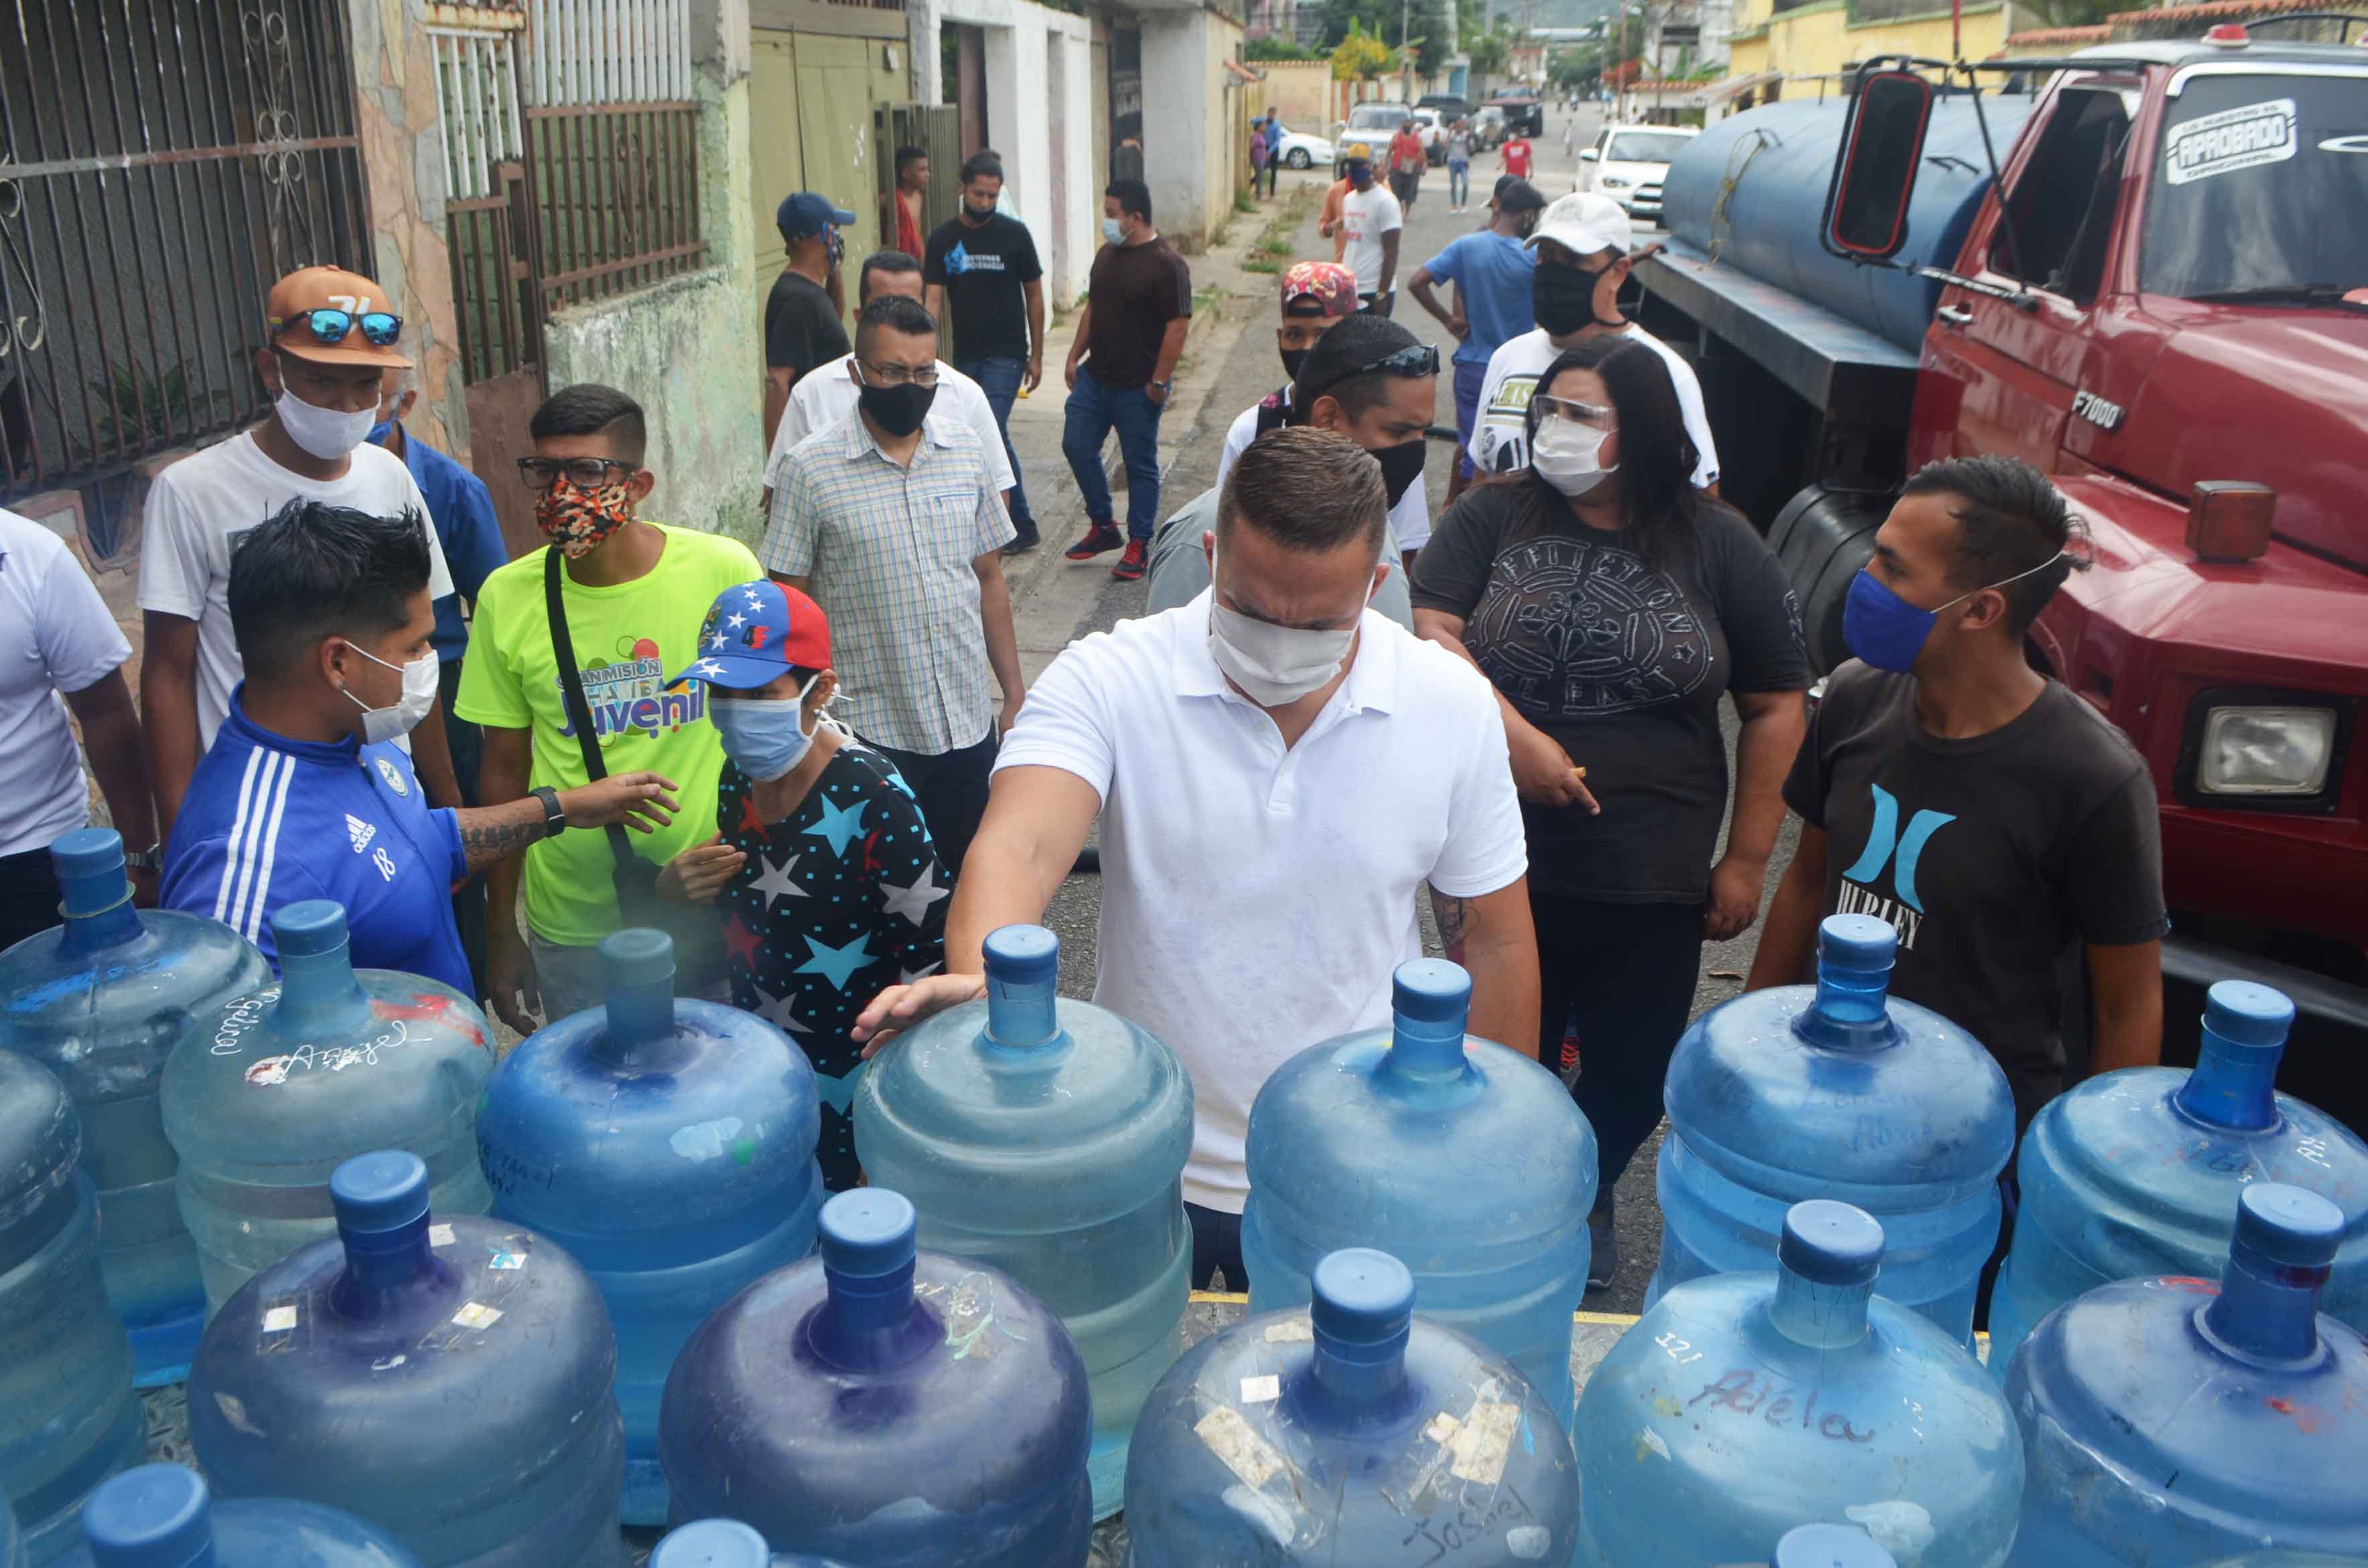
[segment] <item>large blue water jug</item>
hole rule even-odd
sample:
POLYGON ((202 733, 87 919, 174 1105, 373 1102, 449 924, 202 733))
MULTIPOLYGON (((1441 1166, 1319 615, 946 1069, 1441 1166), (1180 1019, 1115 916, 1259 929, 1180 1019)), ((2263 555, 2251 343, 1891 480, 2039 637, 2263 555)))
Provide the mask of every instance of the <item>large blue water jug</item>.
POLYGON ((2012 1357, 2004 1389, 2032 1460, 2012 1562, 2019 1568, 2104 1568, 2110 1564, 2197 1563, 2265 1546, 2368 1556, 2368 1491, 2360 1471, 2368 1449, 2368 1346, 2358 1333, 2315 1310, 2345 1229, 2343 1216, 2327 1199, 2297 1187, 2261 1182, 2238 1192, 2232 1242, 2221 1282, 2175 1277, 2119 1281, 2094 1289, 2045 1317, 2012 1357))
POLYGON ((1412 1271, 1426 1318, 1470 1335, 1511 1363, 1539 1389, 1566 1431, 1575 1400, 1569 1362, 1573 1314, 1584 1294, 1589 1255, 1587 1220, 1599 1181, 1593 1132, 1561 1082, 1529 1053, 1466 1035, 1471 980, 1459 966, 1436 959, 1403 963, 1394 978, 1392 1026, 1341 1037, 1297 1054, 1279 1068, 1258 1094, 1247 1123, 1247 1163, 1250 1191, 1243 1212, 1241 1242, 1253 1315, 1306 1305, 1316 1262, 1343 1246, 1372 1246, 1397 1257, 1412 1271))
POLYGON ((626 1560, 617 1517, 624 1445, 614 1395, 615 1338, 597 1289, 564 1250, 519 1226, 474 1215, 430 1213, 428 1171, 415 1154, 378 1151, 342 1163, 330 1179, 337 1234, 302 1247, 247 1281, 211 1320, 193 1364, 188 1391, 189 1433, 198 1460, 223 1497, 289 1497, 344 1509, 394 1535, 429 1568, 622 1568, 626 1560))
POLYGON ((1782 1537, 1770 1560, 1770 1568, 1897 1568, 1896 1560, 1861 1528, 1820 1523, 1798 1527, 1782 1537))
POLYGON ((1648 1306, 1676 1285, 1709 1275, 1770 1268, 1788 1208, 1812 1197, 1845 1201, 1875 1215, 1884 1232, 1884 1296, 1922 1312, 1970 1347, 1978 1276, 1995 1247, 2002 1212, 1998 1179, 2015 1146, 2014 1109, 2006 1077, 1980 1042, 1934 1012, 1886 995, 1897 936, 1885 921, 1857 915, 1827 916, 1819 926, 1817 983, 1750 992, 1709 1010, 1688 1029, 1675 1051, 1664 1092, 1670 1124, 1658 1158, 1657 1191, 1665 1220, 1659 1262, 1647 1294, 1648 1306))
POLYGON ((629 1453, 621 1517, 635 1526, 663 1525, 668 1513, 657 1454, 658 1403, 675 1357, 698 1324, 749 1282, 811 1252, 823 1185, 815 1156, 820 1118, 814 1074, 805 1055, 771 1024, 725 1006, 675 997, 673 945, 663 932, 638 928, 614 933, 600 944, 607 1005, 550 1025, 521 1042, 492 1074, 476 1124, 479 1150, 497 1216, 523 1223, 568 1250, 601 1290, 619 1339, 618 1393, 629 1453))
POLYGON ((143 1436, 140 1404, 132 1391, 132 1354, 123 1325, 109 1309, 100 1278, 94 1187, 77 1165, 81 1131, 68 1093, 56 1076, 29 1058, 0 1050, 0 1486, 21 1525, 25 1549, 37 1568, 72 1546, 74 1517, 87 1494, 106 1476, 138 1460, 143 1436))
POLYGON ((2271 1551, 2248 1553, 2211 1564, 2208 1568, 2368 1568, 2368 1559, 2306 1551, 2271 1551))
POLYGON ((665 1536, 651 1551, 647 1568, 843 1568, 834 1561, 798 1553, 774 1553, 760 1534, 751 1527, 734 1520, 707 1519, 682 1526, 665 1536))
POLYGON ((438 1214, 484 1214, 492 1199, 478 1163, 473 1127, 484 1085, 495 1062, 484 1016, 464 995, 435 980, 394 971, 353 969, 342 905, 318 899, 283 905, 272 918, 282 978, 228 1004, 202 1026, 191 1049, 175 1052, 165 1066, 161 1095, 165 1130, 180 1159, 178 1204, 198 1250, 211 1315, 256 1272, 336 1228, 328 1180, 341 1162, 372 1149, 403 1148, 426 1162, 438 1214))
POLYGON ((1061 1315, 1092 1379, 1095 1429, 1092 1472, 1097 1517, 1117 1511, 1122 1495, 1127 1441, 1144 1396, 1179 1352, 1191 1257, 1180 1179, 1192 1141, 1193 1098, 1189 1077, 1167 1047, 1126 1019, 1086 1002, 1056 999, 1058 939, 1042 926, 1009 926, 990 934, 984 946, 988 1000, 939 1015, 875 1060, 854 1091, 855 1149, 870 1180, 904 1193, 918 1210, 921 1245, 996 1267, 1061 1315))
POLYGON ((768 1276, 727 1302, 691 1336, 666 1385, 659 1446, 677 1521, 730 1516, 755 1527, 776 1551, 813 1552, 874 1568, 1083 1568, 1091 1533, 1091 1494, 1086 1468, 1092 1423, 1084 1365, 1057 1317, 1000 1271, 916 1247, 915 1210, 901 1195, 874 1186, 833 1196, 821 1210, 819 1256, 768 1276))
POLYGON ((27 1568, 24 1543, 12 1509, 5 1494, 0 1494, 0 1568, 27 1568))
POLYGON ((1447 1560, 1474 1568, 1568 1564, 1577 1537, 1579 1477, 1557 1413, 1535 1386, 1475 1339, 1415 1314, 1417 1282, 1402 1262, 1376 1249, 1341 1249, 1315 1265, 1309 1306, 1251 1317, 1192 1347, 1160 1382, 1144 1411, 1130 1460, 1125 1507, 1133 1568, 1186 1568, 1256 1563, 1264 1568, 1354 1568, 1447 1560))
POLYGON ((63 894, 63 925, 25 939, 0 956, 0 1046, 40 1059, 65 1082, 82 1120, 82 1164, 97 1187, 100 1221, 100 1266, 108 1298, 131 1335, 138 1385, 155 1386, 182 1379, 202 1326, 205 1302, 197 1257, 176 1200, 176 1157, 162 1127, 157 1087, 168 1055, 229 1001, 268 982, 268 967, 256 948, 221 922, 181 912, 134 910, 119 834, 106 828, 64 834, 49 849, 63 894))
POLYGON ((2013 1352, 2044 1314, 2098 1285, 2119 1279, 2168 1275, 2217 1275, 2226 1258, 2240 1187, 2264 1181, 2319 1191, 2345 1214, 2347 1232, 2322 1294, 2320 1311, 2368 1333, 2368 1145, 2331 1117, 2271 1087, 2295 1010, 2290 1000, 2270 987, 2222 981, 2208 992, 2196 1068, 2131 1068, 2089 1078, 2046 1105, 2032 1120, 2018 1160, 2020 1205, 2010 1249, 1997 1285, 1989 1319, 1991 1370, 2002 1377, 2013 1352))
POLYGON ((290 1499, 238 1499, 217 1503, 198 1473, 176 1464, 143 1465, 112 1478, 95 1493, 80 1517, 84 1545, 63 1561, 63 1568, 420 1568, 417 1558, 393 1537, 342 1510, 290 1499))
POLYGON ((1873 1290, 1886 1254, 1884 1229, 1861 1209, 1817 1199, 1795 1205, 1784 1221, 1775 1272, 1725 1274, 1675 1286, 1622 1337, 1590 1379, 1579 1403, 1576 1437, 1587 1488, 1582 1565, 1625 1568, 1655 1562, 1725 1563, 1760 1560, 1793 1525, 1809 1522, 1859 1525, 1907 1568, 1998 1568, 2012 1542, 2024 1471, 2023 1447, 1997 1385, 1954 1336, 1873 1290))

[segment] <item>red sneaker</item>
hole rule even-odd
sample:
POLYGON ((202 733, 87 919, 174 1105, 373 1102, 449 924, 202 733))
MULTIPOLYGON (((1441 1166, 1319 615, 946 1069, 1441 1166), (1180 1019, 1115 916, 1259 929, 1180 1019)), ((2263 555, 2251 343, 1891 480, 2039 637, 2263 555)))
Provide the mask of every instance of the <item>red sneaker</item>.
POLYGON ((1140 580, 1145 575, 1147 565, 1147 542, 1141 540, 1129 540, 1121 561, 1113 566, 1111 574, 1116 579, 1129 582, 1140 580))
POLYGON ((1075 562, 1087 561, 1100 554, 1121 547, 1126 540, 1113 523, 1093 524, 1085 535, 1064 553, 1066 559, 1075 562))

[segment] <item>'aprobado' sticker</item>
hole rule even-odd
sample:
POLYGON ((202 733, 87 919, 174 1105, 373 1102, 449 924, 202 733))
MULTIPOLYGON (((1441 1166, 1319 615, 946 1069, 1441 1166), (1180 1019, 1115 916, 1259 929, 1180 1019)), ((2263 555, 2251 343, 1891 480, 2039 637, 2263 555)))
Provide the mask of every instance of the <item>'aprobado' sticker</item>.
POLYGON ((2182 185, 2233 171, 2292 159, 2298 150, 2295 99, 2284 98, 2248 105, 2198 118, 2172 128, 2165 136, 2165 172, 2170 185, 2182 185))

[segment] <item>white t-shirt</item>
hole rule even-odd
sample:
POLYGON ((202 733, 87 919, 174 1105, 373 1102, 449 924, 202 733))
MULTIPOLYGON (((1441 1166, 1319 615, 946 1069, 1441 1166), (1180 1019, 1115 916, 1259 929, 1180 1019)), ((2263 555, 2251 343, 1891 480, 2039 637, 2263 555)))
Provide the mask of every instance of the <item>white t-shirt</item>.
POLYGON ((1297 744, 1286 749, 1272 720, 1225 683, 1208 648, 1209 593, 1187 605, 1073 642, 1033 683, 995 767, 1054 767, 1084 779, 1099 793, 1103 876, 1095 998, 1167 1042, 1190 1074, 1196 1096, 1194 1146, 1182 1183, 1189 1202, 1237 1213, 1247 1190, 1243 1152, 1250 1105, 1271 1072, 1292 1054, 1326 1038, 1389 1022, 1395 967, 1421 954, 1416 900, 1423 882, 1448 897, 1478 897, 1512 885, 1528 869, 1523 830, 1495 692, 1474 668, 1368 609, 1349 674, 1297 744))
POLYGON ((163 469, 153 483, 145 505, 138 602, 142 608, 197 621, 196 703, 201 747, 210 747, 243 672, 226 602, 232 549, 238 539, 300 497, 388 518, 411 511, 420 518, 430 555, 430 599, 442 599, 455 591, 426 502, 404 460, 371 442, 354 449, 347 474, 334 482, 314 482, 284 468, 264 453, 250 432, 244 432, 163 469))
MULTIPOLYGON (((1559 354, 1543 327, 1502 343, 1489 360, 1477 406, 1478 412, 1469 450, 1476 470, 1483 474, 1511 472, 1529 466, 1526 413, 1539 377, 1559 354)), ((1631 324, 1624 335, 1656 351, 1668 366, 1684 424, 1699 452, 1692 483, 1705 489, 1718 483, 1720 469, 1698 378, 1683 358, 1641 327, 1631 324)))
POLYGON ((1379 290, 1383 257, 1382 235, 1403 228, 1402 208, 1394 194, 1377 178, 1372 186, 1360 193, 1352 188, 1343 199, 1341 230, 1347 240, 1341 262, 1355 274, 1360 293, 1372 293, 1379 290))
MULTIPOLYGON (((807 435, 837 425, 857 410, 860 396, 850 353, 800 378, 793 387, 766 464, 766 488, 779 488, 780 470, 790 449, 807 435)), ((940 360, 937 363, 939 392, 930 408, 931 416, 949 415, 970 426, 981 437, 992 488, 999 492, 1012 488, 1015 479, 1000 428, 984 391, 975 381, 940 360)))
MULTIPOLYGON (((1401 553, 1419 550, 1429 540, 1433 529, 1428 506, 1427 486, 1419 481, 1409 487, 1388 515, 1392 532, 1401 553)), ((1221 488, 1235 461, 1258 436, 1258 410, 1255 405, 1240 414, 1230 426, 1224 442, 1213 484, 1221 488)))
POLYGON ((0 509, 0 800, 8 807, 0 821, 0 857, 37 850, 89 822, 87 785, 61 694, 82 691, 120 666, 131 654, 130 644, 106 608, 95 585, 62 539, 39 523, 0 509))

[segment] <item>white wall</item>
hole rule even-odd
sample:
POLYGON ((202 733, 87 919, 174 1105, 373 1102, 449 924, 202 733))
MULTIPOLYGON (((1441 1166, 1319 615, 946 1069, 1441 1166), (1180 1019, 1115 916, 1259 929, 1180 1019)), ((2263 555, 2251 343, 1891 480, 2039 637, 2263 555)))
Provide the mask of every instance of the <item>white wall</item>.
POLYGON ((1156 226, 1182 250, 1201 249, 1225 222, 1233 205, 1231 127, 1227 118, 1229 98, 1224 63, 1241 30, 1230 17, 1197 8, 1140 12, 1145 180, 1153 196, 1156 226))

